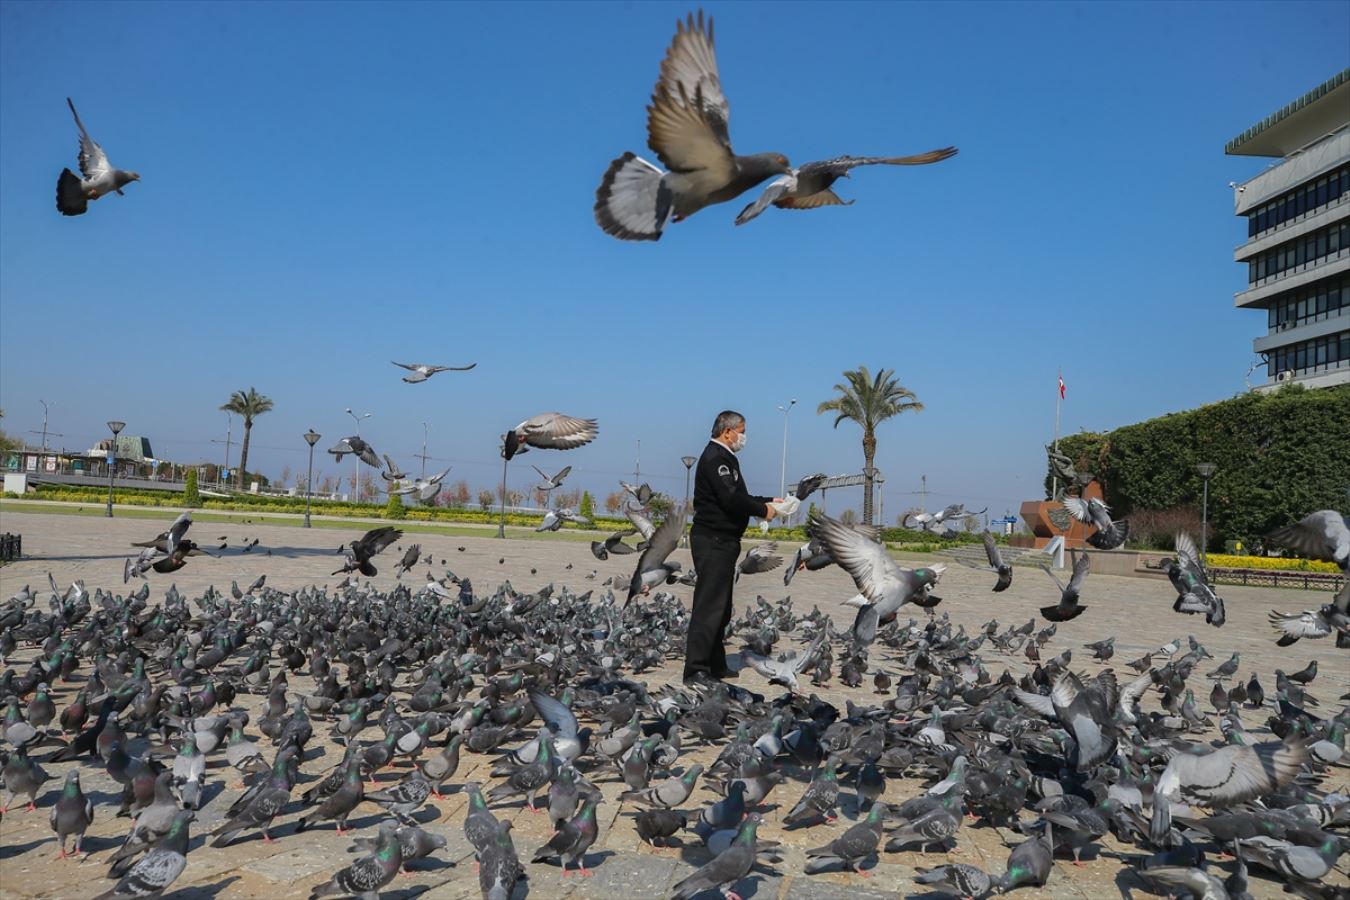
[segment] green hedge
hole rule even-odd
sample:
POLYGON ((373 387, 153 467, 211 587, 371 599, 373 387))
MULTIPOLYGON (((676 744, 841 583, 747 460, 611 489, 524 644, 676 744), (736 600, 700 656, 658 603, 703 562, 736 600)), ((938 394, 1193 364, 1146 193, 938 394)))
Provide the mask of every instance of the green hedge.
MULTIPOLYGON (((1212 548, 1234 538, 1249 546, 1267 532, 1322 508, 1350 512, 1346 491, 1350 484, 1350 386, 1310 390, 1294 385, 1269 393, 1246 393, 1233 399, 1119 428, 1107 433, 1083 433, 1060 439, 1060 447, 1079 467, 1097 475, 1114 516, 1128 516, 1132 510, 1163 510, 1201 503, 1203 483, 1194 467, 1202 461, 1217 465, 1209 486, 1209 535, 1212 548)), ((1051 478, 1046 476, 1047 497, 1051 478)))

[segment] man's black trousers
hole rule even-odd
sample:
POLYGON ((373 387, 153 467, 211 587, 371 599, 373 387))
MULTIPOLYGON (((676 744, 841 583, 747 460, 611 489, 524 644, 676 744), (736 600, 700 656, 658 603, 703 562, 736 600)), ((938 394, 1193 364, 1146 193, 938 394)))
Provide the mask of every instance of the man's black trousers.
POLYGON ((717 676, 727 671, 723 636, 732 614, 733 578, 740 551, 740 538, 694 529, 691 534, 691 552, 697 577, 683 674, 685 678, 701 673, 717 676))

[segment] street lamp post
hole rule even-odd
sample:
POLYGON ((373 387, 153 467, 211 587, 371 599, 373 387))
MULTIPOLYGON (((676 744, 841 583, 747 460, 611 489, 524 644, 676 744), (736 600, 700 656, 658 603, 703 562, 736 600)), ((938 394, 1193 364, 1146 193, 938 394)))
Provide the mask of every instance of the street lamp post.
MULTIPOLYGON (((354 464, 354 477, 352 497, 354 503, 359 500, 359 475, 360 459, 358 455, 353 454, 354 464)), ((346 413, 352 416, 356 424, 357 437, 360 438, 360 423, 362 419, 369 418, 372 414, 368 412, 358 417, 351 408, 345 408, 346 413)))
POLYGON ((306 502, 304 524, 305 528, 311 528, 311 518, 310 509, 312 490, 312 480, 314 447, 321 436, 311 428, 302 436, 309 446, 309 454, 308 471, 306 481, 306 502))
POLYGON ((125 422, 111 420, 106 423, 112 432, 113 436, 107 458, 109 473, 109 490, 106 514, 109 518, 113 517, 113 507, 116 454, 116 444, 117 436, 125 426, 125 422))
POLYGON ((505 527, 506 513, 505 508, 507 497, 507 466, 509 461, 507 457, 505 441, 502 448, 503 469, 501 488, 499 528, 497 537, 503 539, 506 537, 505 532, 505 527))
POLYGON ((48 425, 48 419, 49 405, 46 401, 39 399, 39 403, 41 403, 44 409, 44 413, 42 429, 42 449, 45 454, 48 448, 47 441, 48 433, 47 429, 48 425))
POLYGON ((779 497, 786 497, 786 469, 788 434, 788 415, 792 407, 797 403, 797 399, 793 398, 786 406, 781 405, 777 408, 784 413, 784 422, 781 465, 780 472, 780 488, 779 497))
POLYGON ((427 454, 426 453, 427 449, 428 423, 423 421, 424 437, 421 458, 421 479, 425 481, 425 474, 427 454))
POLYGON ((697 462, 697 458, 693 456, 684 456, 680 459, 686 469, 686 487, 684 499, 684 506, 687 521, 690 498, 690 477, 692 466, 697 462))
POLYGON ((1202 523, 1202 540, 1201 544, 1202 568, 1207 568, 1207 516, 1208 486, 1210 478, 1214 475, 1217 467, 1212 463, 1201 463, 1196 466, 1197 472, 1203 480, 1202 523))

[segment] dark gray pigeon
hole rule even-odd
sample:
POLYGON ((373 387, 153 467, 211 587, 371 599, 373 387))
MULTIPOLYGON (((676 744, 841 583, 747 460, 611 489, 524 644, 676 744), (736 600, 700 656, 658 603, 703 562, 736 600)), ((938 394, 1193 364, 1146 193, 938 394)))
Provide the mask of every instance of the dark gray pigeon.
MULTIPOLYGON (((410 872, 410 863, 428 856, 435 851, 446 847, 447 841, 445 836, 437 834, 433 835, 414 825, 399 825, 394 831, 399 844, 402 856, 402 867, 404 872, 410 872)), ((348 850, 374 852, 378 851, 379 841, 378 835, 376 838, 358 838, 348 850)))
POLYGON ((995 884, 988 874, 976 867, 965 864, 949 864, 930 869, 916 867, 915 883, 928 887, 941 889, 969 900, 981 900, 993 892, 995 884))
POLYGON ((523 876, 523 870, 510 835, 511 821, 501 821, 492 839, 480 855, 479 883, 484 900, 509 900, 514 891, 515 884, 523 876))
POLYGON ((72 769, 67 773, 61 796, 53 807, 49 819, 52 830, 57 834, 60 844, 59 859, 66 859, 66 839, 71 835, 75 836, 74 846, 72 855, 79 856, 84 835, 93 820, 93 802, 82 793, 78 769, 72 769))
POLYGON ((168 832, 150 852, 133 865, 113 889, 98 896, 94 900, 115 900, 119 898, 142 897, 160 897, 181 874, 186 866, 186 856, 189 840, 189 825, 196 814, 190 810, 180 810, 176 814, 168 832))
POLYGON ((367 577, 374 577, 379 570, 369 561, 375 556, 394 543, 402 536, 403 532, 390 526, 385 526, 367 531, 359 540, 350 542, 346 547, 340 548, 338 552, 346 552, 347 557, 343 567, 333 573, 334 575, 348 572, 357 571, 367 577))
POLYGON ((84 178, 77 177, 67 168, 63 170, 58 180, 56 202, 57 209, 65 216, 83 215, 87 210, 89 201, 98 199, 110 193, 123 194, 122 188, 131 182, 141 180, 138 173, 113 167, 101 146, 91 138, 77 113, 72 100, 68 97, 67 102, 80 133, 79 168, 84 178))
POLYGON ((1086 686, 1073 672, 1064 672, 1055 680, 1050 696, 1014 690, 1015 699, 1046 717, 1055 719, 1070 732, 1073 739, 1069 760, 1076 771, 1085 772, 1104 762, 1114 754, 1117 744, 1117 737, 1113 722, 1119 695, 1113 670, 1107 670, 1086 686))
POLYGON ((883 824, 887 815, 887 804, 879 802, 873 804, 866 818, 852 826, 829 844, 807 851, 808 861, 805 868, 806 875, 815 874, 842 863, 846 867, 864 877, 869 877, 871 873, 864 873, 861 867, 862 862, 876 855, 882 833, 883 824))
POLYGON ((948 147, 914 155, 897 157, 869 157, 845 156, 805 164, 772 181, 757 200, 746 206, 736 218, 735 224, 742 225, 756 218, 771 205, 783 209, 813 209, 835 205, 852 205, 854 201, 843 201, 831 188, 838 179, 849 177, 853 168, 870 165, 893 165, 910 166, 931 164, 945 160, 957 154, 956 147, 948 147))
POLYGON ((686 511, 683 505, 670 512, 653 534, 651 539, 640 557, 629 585, 629 593, 624 605, 626 609, 637 594, 645 594, 655 587, 671 580, 679 568, 678 563, 668 563, 667 558, 677 547, 683 533, 686 511))
POLYGON ((1099 549, 1108 550, 1119 548, 1125 541, 1129 531, 1128 522, 1124 520, 1114 521, 1109 517, 1109 507, 1099 499, 1089 498, 1085 500, 1077 498, 1065 498, 1062 503, 1071 516, 1081 522, 1095 526, 1095 532, 1087 537, 1088 542, 1099 549))
POLYGON ((728 129, 729 105, 721 87, 714 47, 713 22, 701 12, 677 24, 677 33, 661 66, 660 75, 648 108, 648 145, 670 171, 666 171, 628 151, 610 164, 597 191, 594 212, 597 223, 608 234, 624 240, 659 240, 668 223, 685 219, 707 206, 729 201, 773 175, 792 172, 788 159, 778 152, 739 156, 732 149, 728 129))
POLYGON ((670 900, 687 900, 704 891, 715 888, 722 892, 725 897, 740 900, 739 895, 730 889, 750 872, 757 859, 756 830, 762 819, 759 814, 751 814, 744 819, 732 843, 712 860, 675 885, 670 900))
POLYGON ((325 451, 335 456, 335 461, 340 463, 344 455, 349 454, 355 455, 363 462, 376 469, 380 469, 380 461, 378 456, 371 445, 358 436, 343 437, 331 448, 325 451))
POLYGON ((1081 554, 1074 563, 1071 577, 1067 585, 1060 581, 1047 565, 1041 567, 1050 576, 1060 590, 1061 596, 1058 604, 1040 608, 1041 615, 1046 619, 1053 622, 1068 621, 1082 614, 1086 607, 1079 604, 1080 594, 1089 570, 1090 563, 1087 554, 1081 554))
POLYGON ((310 895, 310 900, 326 896, 355 896, 368 900, 378 900, 380 889, 391 882, 402 866, 403 859, 401 846, 393 823, 385 822, 380 826, 375 851, 336 873, 329 881, 314 888, 310 895))
POLYGON ((653 846, 658 846, 658 841, 664 841, 688 825, 688 817, 680 811, 657 808, 641 811, 635 818, 636 831, 643 841, 653 846))

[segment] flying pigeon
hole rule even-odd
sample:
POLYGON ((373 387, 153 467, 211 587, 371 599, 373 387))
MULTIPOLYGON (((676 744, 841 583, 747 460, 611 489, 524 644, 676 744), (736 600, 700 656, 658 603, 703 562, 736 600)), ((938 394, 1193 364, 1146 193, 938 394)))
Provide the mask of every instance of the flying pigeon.
POLYGON ((1112 722, 1119 696, 1114 673, 1107 669, 1087 685, 1072 672, 1065 672, 1056 679, 1049 696, 1014 690, 1016 700, 1044 716, 1055 719, 1070 732, 1073 742, 1069 759, 1077 772, 1088 771, 1111 757, 1117 747, 1117 736, 1112 722))
POLYGON ((1221 628, 1226 620, 1224 601, 1215 592, 1209 584, 1194 541, 1183 531, 1176 536, 1176 561, 1164 561, 1163 567, 1178 594, 1173 610, 1188 614, 1204 613, 1207 623, 1221 628))
POLYGON ((870 540, 863 534, 822 513, 811 520, 808 530, 812 537, 820 540, 825 544, 830 556, 852 577, 863 600, 849 604, 861 607, 853 630, 859 638, 870 644, 869 634, 874 638, 876 625, 890 620, 905 603, 914 602, 924 606, 945 567, 937 566, 908 569, 901 567, 880 544, 870 540))
POLYGON ((1047 565, 1041 567, 1052 579, 1062 592, 1059 604, 1041 607, 1040 612, 1045 619, 1052 622, 1067 621, 1079 615, 1087 608, 1079 604, 1079 596, 1089 570, 1089 557, 1083 553, 1074 563, 1072 574, 1067 585, 1060 581, 1047 565))
POLYGON ((393 364, 413 373, 403 377, 402 381, 412 384, 419 383, 429 380, 431 376, 440 372, 451 371, 467 371, 475 368, 476 362, 462 367, 419 364, 406 364, 393 361, 393 364))
POLYGON ((1114 521, 1109 517, 1109 507, 1101 501, 1095 498, 1084 500, 1077 498, 1066 498, 1062 502, 1070 515, 1082 522, 1095 526, 1096 531, 1086 539, 1092 546, 1105 550, 1116 549, 1122 545, 1128 536, 1129 528, 1128 522, 1124 520, 1114 521))
POLYGON ((549 492, 561 486, 562 482, 570 473, 572 466, 568 465, 554 475, 550 476, 536 466, 532 466, 542 479, 541 483, 537 485, 537 490, 549 492))
POLYGON ((747 651, 742 651, 742 656, 748 664, 772 683, 787 686, 791 692, 797 689, 797 677, 811 661, 815 659, 824 638, 823 633, 809 649, 788 651, 775 658, 770 658, 747 651))
POLYGON ((635 552, 634 548, 623 543, 623 538, 637 533, 635 529, 626 529, 613 533, 603 541, 591 541, 591 551, 598 560, 607 560, 610 554, 623 555, 635 552))
POLYGON ((594 440, 598 433, 597 420, 575 418, 555 412, 548 412, 525 420, 507 432, 504 438, 503 457, 508 460, 518 453, 526 452, 530 447, 542 449, 574 449, 585 445, 594 440))
POLYGON ((763 545, 757 545, 751 548, 737 566, 736 573, 737 581, 742 574, 748 575, 771 571, 783 564, 783 557, 775 553, 777 546, 776 542, 771 542, 763 545))
POLYGON ((1222 808, 1259 798, 1287 784, 1295 778, 1310 757, 1307 743, 1272 741, 1248 745, 1230 745, 1202 753, 1178 752, 1173 756, 1157 781, 1156 795, 1179 801, 1188 801, 1207 806, 1222 808))
POLYGON ((452 469, 448 468, 427 478, 419 478, 388 491, 392 495, 406 495, 415 494, 419 501, 425 503, 429 502, 439 494, 443 487, 443 480, 452 469))
POLYGON ((83 215, 88 209, 88 201, 97 199, 111 192, 123 195, 122 188, 131 182, 140 180, 139 173, 118 169, 112 166, 100 145, 91 138, 80 119, 71 99, 67 97, 67 101, 80 133, 79 168, 84 178, 79 178, 66 167, 58 178, 56 208, 65 216, 83 215))
POLYGON ((677 33, 665 57, 648 111, 648 144, 669 172, 628 151, 611 163, 597 191, 594 210, 597 223, 608 234, 624 240, 659 240, 669 221, 681 221, 709 205, 729 201, 774 175, 789 174, 792 170, 787 158, 778 152, 739 156, 732 149, 728 129, 729 105, 721 87, 714 47, 713 22, 700 11, 696 20, 691 13, 686 22, 677 22, 677 33))
POLYGON ((358 571, 367 577, 374 577, 378 570, 370 563, 371 559, 399 539, 403 532, 390 526, 385 526, 370 530, 358 540, 340 548, 338 552, 347 552, 347 558, 343 567, 333 573, 334 575, 354 571, 358 571))
POLYGON ((840 177, 850 177, 851 170, 860 166, 884 164, 909 166, 936 163, 956 155, 958 151, 954 146, 915 155, 898 157, 869 157, 843 156, 828 160, 808 163, 772 181, 757 200, 744 208, 734 222, 741 226, 757 217, 771 205, 784 209, 812 209, 833 205, 852 205, 855 201, 844 201, 833 192, 832 186, 840 177))
POLYGON ((394 482, 402 481, 408 477, 392 459, 389 455, 385 454, 383 455, 386 465, 386 470, 379 473, 384 480, 394 482))
POLYGON ((998 577, 992 591, 1001 592, 1007 589, 1011 584, 1013 572, 1012 566, 1004 561, 993 534, 986 529, 983 533, 983 544, 988 562, 988 566, 979 566, 972 563, 965 563, 973 568, 994 572, 998 577))
POLYGON ((380 469, 380 461, 373 448, 359 436, 342 437, 332 448, 325 451, 335 456, 335 462, 340 463, 345 454, 354 454, 363 462, 376 469, 380 469))
POLYGON ((631 580, 625 609, 636 595, 648 593, 653 587, 672 580, 679 569, 679 563, 667 562, 667 558, 677 547, 683 532, 685 520, 685 508, 681 506, 671 512, 653 534, 646 549, 640 557, 631 580))
POLYGON ((804 477, 799 481, 795 489, 790 492, 792 496, 795 496, 799 501, 803 501, 807 498, 825 482, 827 476, 822 473, 816 474, 804 477))
POLYGON ((1322 510, 1308 515, 1296 523, 1272 531, 1265 538, 1272 543, 1294 549, 1310 559, 1331 562, 1340 567, 1344 576, 1343 585, 1332 604, 1324 605, 1322 610, 1292 615, 1272 613, 1272 623, 1284 633, 1279 645, 1286 646, 1302 637, 1323 637, 1334 629, 1337 633, 1337 648, 1350 648, 1350 518, 1335 510, 1322 510))
POLYGON ((561 529, 564 523, 569 522, 584 526, 590 524, 590 520, 578 514, 570 506, 554 510, 549 510, 540 525, 536 528, 536 532, 557 531, 561 529))

